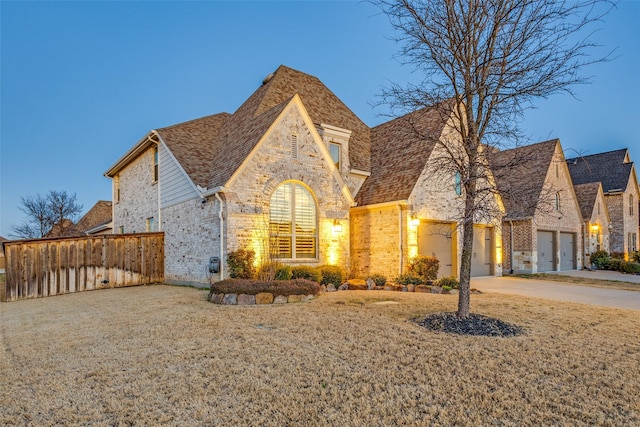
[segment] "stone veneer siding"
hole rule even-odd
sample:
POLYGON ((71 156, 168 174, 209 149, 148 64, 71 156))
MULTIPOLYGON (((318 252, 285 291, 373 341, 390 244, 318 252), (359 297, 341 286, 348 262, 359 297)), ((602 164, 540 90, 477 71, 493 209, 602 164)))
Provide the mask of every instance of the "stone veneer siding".
POLYGON ((124 226, 124 233, 146 232, 146 218, 153 217, 156 223, 155 230, 149 231, 158 231, 158 193, 157 182, 153 182, 153 149, 149 148, 134 160, 118 174, 120 186, 120 200, 117 202, 115 183, 115 178, 113 184, 113 233, 120 233, 120 227, 124 226))
POLYGON ((351 213, 350 227, 353 238, 351 244, 352 269, 356 277, 367 277, 373 274, 382 274, 389 280, 396 278, 406 267, 408 260, 408 244, 407 223, 408 211, 406 206, 392 205, 368 209, 354 209, 351 213), (402 250, 400 244, 400 236, 402 236, 402 250))
POLYGON ((605 200, 608 208, 612 226, 610 234, 610 252, 624 253, 627 258, 631 248, 628 247, 628 237, 629 233, 636 233, 636 249, 637 251, 638 240, 639 208, 638 203, 639 195, 635 188, 636 182, 630 177, 626 192, 613 194, 605 194, 605 200), (629 197, 632 194, 634 199, 633 214, 629 214, 629 197))
POLYGON ((349 229, 348 222, 350 206, 331 170, 332 163, 326 161, 318 145, 312 134, 306 123, 294 103, 282 117, 276 126, 243 166, 241 172, 225 191, 227 219, 227 246, 229 251, 245 248, 253 249, 261 260, 266 259, 269 217, 269 206, 272 193, 285 181, 296 181, 306 185, 316 200, 318 224, 318 255, 316 259, 299 260, 293 259, 279 261, 294 264, 320 265, 327 264, 338 265, 349 270, 349 229), (292 158, 291 145, 291 136, 297 134, 298 148, 297 158, 292 158), (342 232, 334 233, 333 228, 334 220, 342 224, 342 232))
MULTIPOLYGON (((220 220, 218 215, 220 204, 214 197, 209 197, 204 204, 200 198, 191 199, 179 204, 162 209, 162 230, 165 234, 165 277, 167 282, 172 283, 195 284, 209 282, 208 263, 210 257, 217 256, 222 260, 226 259, 226 253, 220 254, 220 220)), ((213 280, 219 280, 219 274, 213 274, 213 280)))

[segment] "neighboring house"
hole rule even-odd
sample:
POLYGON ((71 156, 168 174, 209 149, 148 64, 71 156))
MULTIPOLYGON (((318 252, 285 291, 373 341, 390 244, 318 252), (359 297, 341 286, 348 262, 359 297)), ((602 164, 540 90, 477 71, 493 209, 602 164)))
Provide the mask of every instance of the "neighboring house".
POLYGON ((583 237, 584 267, 590 267, 591 263, 589 258, 591 253, 602 250, 609 252, 609 234, 610 220, 601 183, 590 183, 574 185, 574 189, 579 203, 584 222, 583 237))
POLYGON ((112 223, 112 202, 108 201, 100 200, 79 220, 75 226, 76 231, 80 234, 91 235, 111 234, 113 226, 112 223))
POLYGON ((6 262, 4 250, 4 242, 10 241, 9 240, 1 236, 0 237, 0 273, 4 273, 5 271, 6 266, 6 262))
MULTIPOLYGON (((464 201, 461 184, 454 173, 445 172, 439 163, 443 157, 443 145, 452 146, 459 143, 452 129, 453 123, 452 119, 445 122, 436 108, 417 111, 373 128, 371 134, 371 176, 365 181, 356 197, 357 206, 351 209, 352 259, 353 268, 359 275, 364 276, 374 273, 382 273, 392 278, 404 271, 410 259, 418 255, 435 256, 439 261, 439 277, 457 276, 461 257, 462 235, 459 222, 464 201)), ((501 245, 500 221, 497 217, 493 223, 474 225, 474 243, 471 271, 472 276, 501 275, 502 265, 495 248, 501 245)), ((493 211, 500 204, 500 200, 493 200, 493 211)))
POLYGON ((583 220, 559 139, 548 141, 494 153, 490 159, 497 186, 505 206, 506 214, 502 224, 503 236, 504 269, 517 273, 531 273, 573 269, 583 265, 581 242, 583 220))
MULTIPOLYGON (((223 262, 213 279, 227 277, 225 261, 229 252, 242 248, 255 250, 259 263, 270 260, 316 266, 325 264, 338 265, 361 274, 380 272, 392 279, 405 268, 408 258, 418 253, 442 255, 443 273, 455 274, 459 243, 450 209, 457 202, 455 176, 437 197, 429 194, 434 185, 426 181, 425 169, 430 155, 408 141, 397 140, 398 131, 381 126, 371 130, 317 78, 281 65, 233 114, 222 113, 151 131, 114 164, 104 175, 113 179, 113 232, 163 231, 165 235, 165 276, 168 282, 206 282, 210 277, 208 266, 212 256, 223 262), (445 240, 425 237, 435 233, 431 220, 444 227, 445 240), (403 156, 390 163, 385 162, 387 143, 396 146, 391 155, 403 156), (371 255, 364 254, 363 242, 367 242, 371 255), (410 154, 395 152, 407 149, 410 154)), ((494 224, 478 232, 484 247, 474 270, 476 274, 500 274, 499 260, 494 255, 500 237, 494 224)), ((387 126, 393 128, 401 122, 393 121, 387 126)), ((434 134, 447 133, 441 129, 434 134)))
POLYGON ((640 193, 637 175, 634 164, 631 160, 627 148, 613 151, 568 159, 567 162, 574 185, 601 182, 611 222, 610 235, 610 251, 624 254, 627 259, 630 253, 638 250, 639 203, 640 193))
POLYGON ((66 218, 54 224, 51 229, 44 237, 47 238, 55 238, 64 237, 75 236, 79 234, 77 230, 75 225, 72 220, 66 218))

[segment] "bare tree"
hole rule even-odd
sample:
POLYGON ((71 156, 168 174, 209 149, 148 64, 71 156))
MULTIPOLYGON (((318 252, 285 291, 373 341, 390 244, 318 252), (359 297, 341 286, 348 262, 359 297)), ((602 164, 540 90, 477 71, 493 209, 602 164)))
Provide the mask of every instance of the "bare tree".
POLYGON ((497 190, 489 167, 491 154, 505 146, 518 144, 522 135, 517 123, 535 99, 559 93, 573 94, 575 84, 589 83, 591 79, 580 73, 585 66, 607 59, 587 56, 596 45, 591 39, 592 33, 584 33, 604 17, 614 4, 607 0, 370 0, 387 15, 395 32, 394 38, 400 45, 399 60, 410 65, 423 77, 422 82, 404 87, 395 83, 382 92, 382 103, 389 105, 394 115, 424 109, 438 109, 441 118, 452 126, 461 146, 441 139, 435 142, 440 145, 442 153, 433 166, 434 175, 459 174, 464 194, 464 201, 457 215, 462 230, 463 242, 460 270, 460 289, 457 316, 468 317, 470 310, 470 282, 474 219, 490 217, 497 213, 487 210, 487 201, 497 190))
POLYGON ((27 217, 26 221, 21 224, 12 226, 12 236, 19 238, 41 238, 47 236, 54 230, 57 236, 63 236, 68 234, 77 218, 82 210, 82 205, 77 202, 76 193, 70 194, 65 191, 60 191, 52 190, 45 196, 38 194, 34 196, 29 195, 22 197, 19 208, 27 217))

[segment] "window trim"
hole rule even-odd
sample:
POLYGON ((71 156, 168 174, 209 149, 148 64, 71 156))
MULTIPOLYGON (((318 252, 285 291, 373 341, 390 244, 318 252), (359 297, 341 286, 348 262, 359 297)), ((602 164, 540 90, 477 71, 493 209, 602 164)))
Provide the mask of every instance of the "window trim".
POLYGON ((456 171, 454 175, 454 189, 456 196, 461 196, 462 194, 462 177, 460 172, 456 171))
MULTIPOLYGON (((316 197, 312 189, 302 182, 294 180, 288 180, 279 184, 272 194, 269 201, 269 242, 268 246, 269 250, 269 255, 272 259, 283 262, 317 262, 319 258, 319 229, 318 206, 316 197), (278 257, 276 252, 273 246, 272 239, 280 237, 279 235, 272 232, 272 217, 273 199, 277 191, 287 185, 291 185, 291 200, 289 201, 287 213, 290 217, 291 257, 278 257), (311 236, 314 242, 313 252, 313 256, 309 257, 297 257, 297 239, 299 234, 294 225, 296 220, 296 187, 299 187, 309 195, 313 207, 314 223, 314 230, 311 236)), ((299 237, 311 237, 305 233, 301 233, 299 237)), ((288 237, 290 234, 280 234, 281 237, 288 237)))

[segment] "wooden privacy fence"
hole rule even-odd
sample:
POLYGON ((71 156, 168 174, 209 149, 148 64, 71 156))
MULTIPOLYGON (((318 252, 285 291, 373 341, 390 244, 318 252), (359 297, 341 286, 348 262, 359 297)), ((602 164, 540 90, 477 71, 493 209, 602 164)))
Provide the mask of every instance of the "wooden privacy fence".
POLYGON ((154 233, 124 234, 49 239, 25 240, 4 243, 6 263, 5 284, 0 283, 0 301, 12 301, 106 288, 122 287, 162 282, 164 278, 164 233, 154 233))

